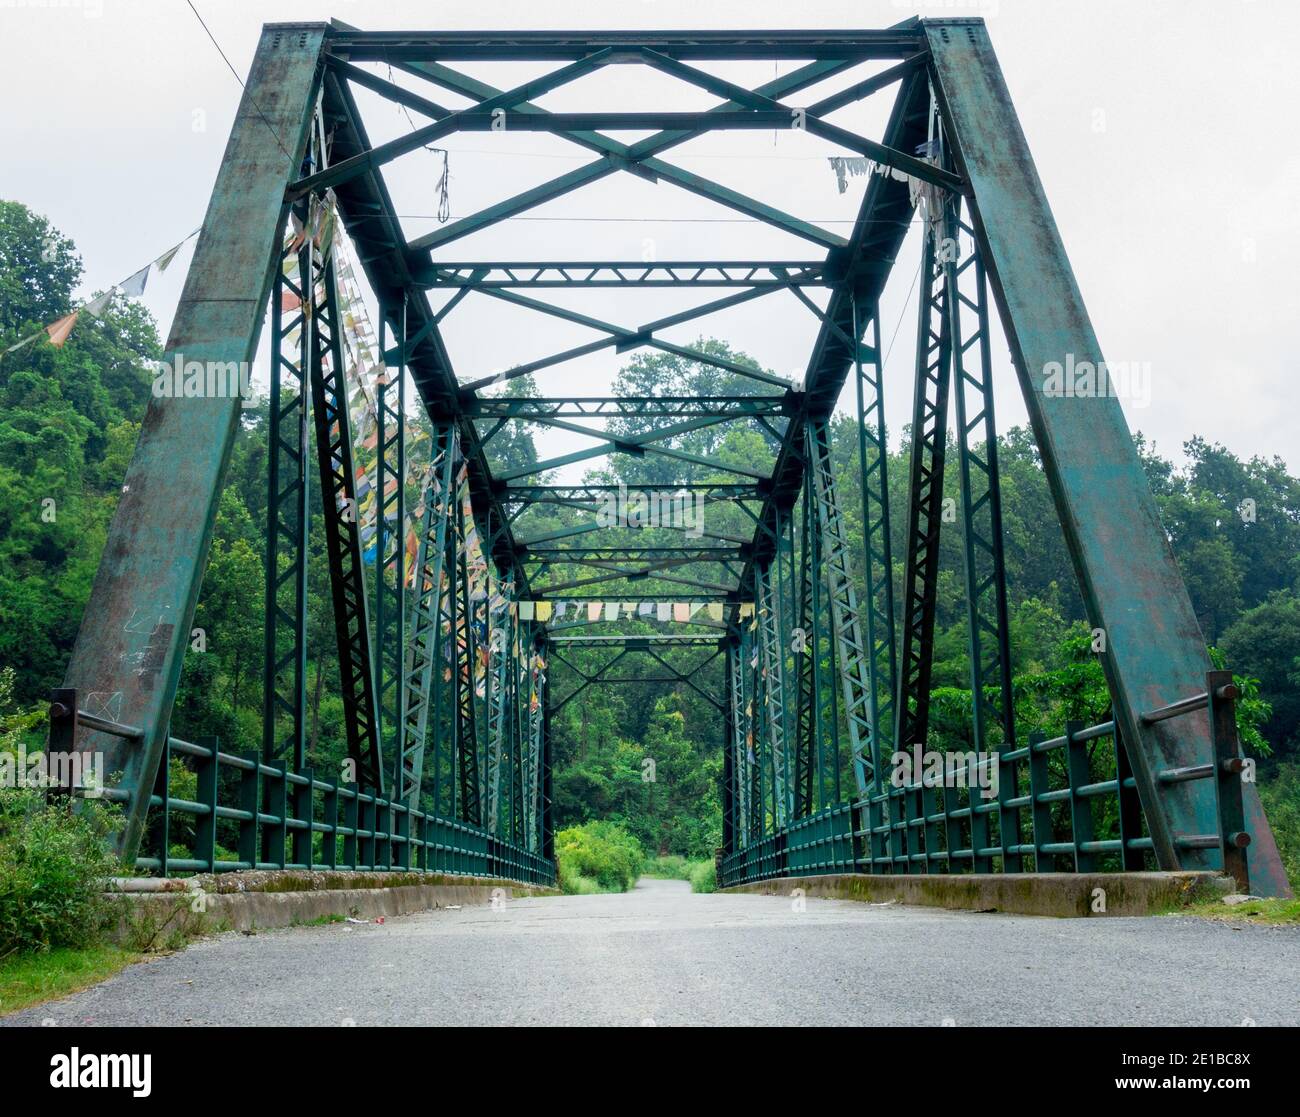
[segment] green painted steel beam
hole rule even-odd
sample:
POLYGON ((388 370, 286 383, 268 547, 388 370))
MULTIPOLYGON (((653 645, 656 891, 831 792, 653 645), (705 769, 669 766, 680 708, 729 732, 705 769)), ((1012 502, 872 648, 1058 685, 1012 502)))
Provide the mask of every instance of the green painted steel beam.
MULTIPOLYGON (((644 345, 660 348, 698 362, 731 371, 761 383, 786 389, 791 385, 787 379, 771 375, 758 368, 721 358, 695 348, 673 345, 655 337, 656 332, 732 307, 780 289, 775 287, 754 287, 745 291, 718 299, 633 328, 623 327, 562 307, 503 289, 485 289, 482 294, 611 335, 619 352, 644 345)), ((520 375, 518 368, 510 370, 511 377, 520 375)))
MULTIPOLYGON (((833 411, 844 383, 855 362, 857 351, 842 339, 855 328, 854 306, 878 299, 913 217, 914 207, 906 184, 893 178, 873 175, 863 199, 849 246, 834 255, 840 281, 834 289, 808 363, 798 409, 787 427, 758 517, 753 556, 742 577, 747 584, 752 583, 757 563, 768 561, 773 551, 776 525, 783 511, 793 506, 805 477, 802 449, 803 423, 810 417, 826 417, 833 411)), ((911 67, 903 77, 884 134, 884 143, 897 150, 913 150, 924 141, 930 104, 925 72, 911 67)))
MULTIPOLYGON (((924 21, 943 116, 954 142, 957 165, 973 187, 974 222, 1045 469, 1091 622, 1105 631, 1107 649, 1102 661, 1161 868, 1219 868, 1219 851, 1184 848, 1179 839, 1217 832, 1213 790, 1190 783, 1162 783, 1159 773, 1214 757, 1208 718, 1196 715, 1149 724, 1142 715, 1202 690, 1210 664, 1202 635, 1117 398, 1107 395, 1084 399, 1052 393, 1048 377, 1053 362, 1101 362, 1103 357, 985 27, 979 20, 924 21)), ((1245 784, 1251 886, 1265 896, 1291 894, 1276 847, 1253 784, 1245 784)))
POLYGON ((467 404, 466 411, 476 418, 508 418, 528 422, 543 418, 585 418, 600 417, 623 418, 682 418, 689 417, 740 418, 785 415, 789 405, 787 394, 759 396, 685 396, 573 397, 491 397, 477 398, 467 404))
POLYGON ((412 268, 416 283, 431 288, 467 288, 477 290, 497 288, 601 288, 668 287, 673 288, 823 286, 828 284, 823 261, 675 261, 653 262, 637 261, 456 263, 441 260, 412 268))
MULTIPOLYGON (((772 119, 783 120, 785 127, 803 130, 872 158, 877 162, 933 184, 952 190, 962 190, 963 183, 960 177, 917 158, 825 122, 807 109, 784 105, 773 99, 649 49, 641 52, 647 63, 662 71, 736 103, 748 104, 755 115, 764 120, 772 119)), ((728 121, 742 114, 728 112, 717 115, 728 121)), ((727 126, 743 127, 738 122, 727 126)))
MULTIPOLYGON (((588 504, 598 504, 604 496, 627 490, 626 485, 596 483, 583 485, 511 485, 502 487, 502 500, 506 503, 518 502, 569 501, 588 504)), ((690 481, 679 483, 643 483, 636 486, 637 491, 648 493, 677 492, 698 493, 723 501, 753 500, 762 499, 763 486, 759 484, 690 481)))
MULTIPOLYGON (((407 321, 406 365, 426 410, 432 420, 454 419, 467 469, 470 496, 476 519, 485 526, 490 516, 507 523, 497 501, 494 483, 474 423, 461 412, 466 390, 457 377, 426 296, 413 289, 404 251, 405 241, 392 199, 380 175, 372 171, 337 187, 336 194, 344 224, 356 247, 369 283, 384 305, 401 305, 406 294, 407 321)), ((328 72, 325 77, 322 103, 324 122, 332 137, 331 152, 340 159, 372 147, 347 84, 328 72)), ((512 564, 513 546, 508 530, 493 534, 484 532, 492 541, 492 556, 500 566, 512 564)), ((526 573, 520 566, 512 572, 517 584, 526 586, 526 573)), ((385 358, 395 361, 397 352, 385 358)))
MULTIPOLYGON (((84 695, 90 712, 141 728, 144 736, 133 742, 91 731, 77 742, 78 751, 103 754, 107 772, 121 772, 119 787, 128 793, 117 850, 132 861, 142 834, 156 772, 166 750, 168 724, 211 539, 218 501, 242 405, 238 398, 154 398, 150 400, 64 680, 84 695)), ((167 361, 252 363, 280 254, 285 217, 284 185, 301 167, 311 124, 325 24, 296 25, 291 35, 270 24, 261 35, 163 356, 167 361)))
MULTIPOLYGON (((653 158, 659 152, 699 135, 700 131, 687 128, 661 132, 629 147, 593 131, 570 131, 564 137, 598 152, 602 158, 460 221, 416 239, 409 246, 413 253, 442 245, 621 169, 647 177, 663 176, 686 188, 831 248, 843 243, 842 239, 753 200, 653 158)), ((404 68, 484 104, 501 94, 493 87, 436 63, 414 63, 404 68)), ((847 67, 844 61, 818 60, 759 87, 759 92, 776 96, 794 92, 847 67)), ((533 104, 514 105, 516 112, 545 113, 533 104)), ((724 102, 713 111, 724 112, 741 107, 734 102, 724 102)))
MULTIPOLYGON (((671 31, 646 30, 509 31, 365 31, 334 20, 330 52, 335 57, 357 61, 387 62, 420 60, 469 61, 538 61, 582 58, 596 43, 618 52, 630 52, 645 48, 660 51, 674 58, 796 60, 811 58, 862 61, 910 58, 924 45, 918 27, 908 26, 879 30, 671 31)), ((633 60, 620 53, 616 57, 621 62, 633 60)))
POLYGON ((606 52, 596 51, 590 55, 543 76, 484 100, 475 108, 458 111, 379 146, 348 157, 331 166, 292 182, 286 189, 286 198, 291 201, 341 184, 361 174, 372 172, 401 156, 430 145, 439 139, 460 130, 490 130, 493 126, 493 110, 499 109, 502 113, 520 103, 553 91, 589 73, 600 65, 606 52))

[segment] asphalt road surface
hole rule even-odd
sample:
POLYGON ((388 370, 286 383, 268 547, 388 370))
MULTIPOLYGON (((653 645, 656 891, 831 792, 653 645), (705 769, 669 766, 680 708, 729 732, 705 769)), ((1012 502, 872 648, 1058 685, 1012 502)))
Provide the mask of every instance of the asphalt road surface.
POLYGON ((215 936, 174 955, 135 965, 91 990, 7 1017, 0 1023, 72 1025, 748 1025, 1187 1025, 1300 1025, 1300 928, 1238 927, 1186 917, 1053 919, 823 900, 743 895, 693 895, 685 883, 644 880, 631 894, 510 900, 499 910, 474 906, 392 918, 386 924, 338 925, 215 936))

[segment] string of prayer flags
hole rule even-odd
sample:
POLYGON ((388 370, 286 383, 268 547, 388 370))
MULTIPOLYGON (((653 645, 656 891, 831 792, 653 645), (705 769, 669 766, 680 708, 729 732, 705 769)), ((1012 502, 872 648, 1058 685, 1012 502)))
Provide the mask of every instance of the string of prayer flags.
POLYGON ((182 246, 201 230, 196 229, 174 246, 124 280, 41 329, 36 331, 0 352, 0 356, 19 350, 45 333, 49 339, 50 345, 62 348, 83 309, 96 318, 101 315, 116 294, 120 293, 126 297, 137 298, 143 295, 151 270, 156 267, 160 272, 165 270, 182 246))

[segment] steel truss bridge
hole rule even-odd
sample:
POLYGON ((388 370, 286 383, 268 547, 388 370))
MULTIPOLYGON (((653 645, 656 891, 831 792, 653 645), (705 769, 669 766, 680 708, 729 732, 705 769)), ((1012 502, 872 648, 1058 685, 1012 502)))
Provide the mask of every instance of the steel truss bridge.
POLYGON ((262 34, 168 343, 168 360, 252 361, 271 305, 264 733, 258 749, 172 738, 168 727, 241 404, 229 398, 151 400, 64 684, 51 705, 51 747, 102 753, 126 821, 120 853, 157 872, 290 867, 401 868, 552 882, 551 717, 591 687, 634 679, 688 684, 718 708, 725 729, 723 883, 819 872, 903 873, 1222 868, 1259 893, 1287 893, 1274 841, 1237 748, 1231 674, 1213 669, 1117 399, 1053 395, 1043 377, 1050 362, 1102 356, 982 20, 943 18, 866 31, 642 32, 369 32, 336 23, 267 25, 262 34), (1015 725, 989 334, 997 309, 1089 618, 1107 636, 1102 662, 1114 709, 1103 725, 1067 724, 1050 740, 1015 725), (782 231, 810 246, 803 259, 461 262, 446 257, 446 245, 619 173, 682 189, 782 231), (549 132, 591 155, 581 166, 409 240, 382 176, 391 161, 458 132, 549 132), (803 129, 873 169, 852 229, 844 236, 675 165, 671 149, 709 131, 803 129), (887 778, 891 755, 928 739, 944 474, 958 472, 972 701, 969 746, 998 768, 998 797, 887 778), (649 485, 735 510, 749 529, 647 545, 592 520, 610 485, 545 483, 547 471, 609 454, 690 468, 688 483, 649 485), (887 495, 880 297, 910 224, 923 222, 905 545, 895 554, 887 495), (515 398, 483 390, 602 351, 654 350, 745 377, 752 395, 515 398), (801 382, 665 339, 671 327, 781 291, 794 296, 819 325, 801 382), (496 300, 589 329, 597 339, 498 373, 454 369, 440 329, 467 297, 496 300), (322 532, 331 588, 350 770, 315 771, 306 732, 308 531, 322 532), (382 365, 372 412, 373 471, 363 471, 338 255, 318 233, 326 210, 340 219, 379 307, 382 365), (537 100, 608 66, 647 67, 717 99, 706 112, 547 111, 537 100), (547 289, 719 288, 691 310, 637 325, 604 321, 547 301, 547 289), (511 471, 489 468, 490 439, 521 421, 590 437, 593 447, 511 471), (828 431, 842 392, 856 414, 864 539, 847 537, 828 431), (767 433, 777 452, 764 473, 673 447, 678 435, 737 424, 767 433), (597 596, 635 604, 677 597, 717 609, 684 625, 603 613, 594 625, 566 623, 559 607, 597 596), (409 134, 372 144, 353 96, 363 88, 412 114, 409 134), (871 139, 831 122, 838 111, 869 97, 892 99, 884 134, 871 139), (483 61, 546 63, 549 71, 512 89, 495 88, 462 68, 483 61), (410 492, 408 381, 432 428, 419 492, 410 492), (716 76, 709 64, 742 60, 798 63, 753 89, 716 76), (168 756, 185 756, 198 773, 196 800, 168 789, 168 756), (178 812, 195 819, 193 855, 169 857, 168 829, 178 812), (522 527, 534 509, 562 510, 571 526, 530 538, 522 527), (608 647, 614 656, 597 669, 575 663, 577 649, 608 647), (362 488, 379 502, 370 537, 356 508, 362 488), (317 484, 325 514, 312 522, 307 494, 317 484), (946 461, 951 412, 957 461, 946 461), (609 133, 650 131, 629 144, 609 133))

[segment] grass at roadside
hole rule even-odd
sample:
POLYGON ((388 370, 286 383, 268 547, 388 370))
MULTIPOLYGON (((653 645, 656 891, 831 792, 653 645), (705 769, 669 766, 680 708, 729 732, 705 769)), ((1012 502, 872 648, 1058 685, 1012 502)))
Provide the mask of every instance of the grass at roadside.
POLYGON ((716 873, 713 859, 692 860, 676 855, 665 855, 647 861, 642 871, 642 876, 658 879, 668 879, 689 881, 695 893, 708 893, 716 890, 716 873))
POLYGON ((1231 920, 1270 925, 1300 925, 1300 899, 1259 899, 1231 905, 1218 901, 1203 901, 1193 903, 1179 910, 1179 914, 1193 915, 1216 920, 1231 920))
POLYGON ((97 945, 84 948, 58 947, 45 951, 29 951, 12 955, 0 962, 0 1016, 37 1004, 72 994, 112 976, 142 956, 136 953, 113 946, 97 945))

